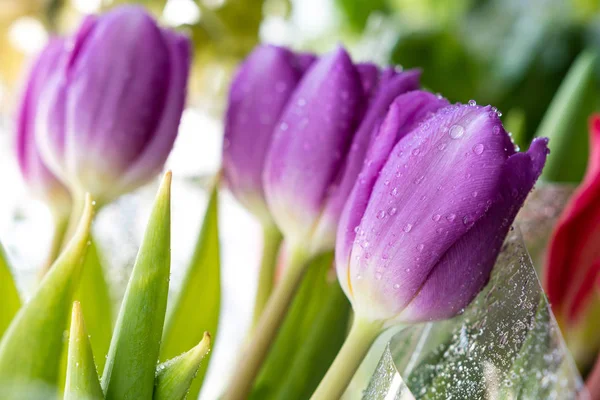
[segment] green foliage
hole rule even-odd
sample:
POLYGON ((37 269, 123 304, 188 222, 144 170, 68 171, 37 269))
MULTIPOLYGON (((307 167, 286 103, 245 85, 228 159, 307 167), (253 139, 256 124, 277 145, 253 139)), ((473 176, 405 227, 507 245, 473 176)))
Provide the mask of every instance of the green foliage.
POLYGON ((89 339, 85 326, 81 306, 79 302, 74 302, 71 317, 71 324, 68 351, 68 364, 66 374, 66 382, 64 392, 64 400, 76 400, 80 399, 95 400, 104 398, 100 384, 89 339))
POLYGON ((167 173, 158 192, 152 213, 126 291, 116 323, 102 379, 102 385, 107 399, 128 399, 151 398, 154 386, 154 379, 166 309, 170 269, 170 194, 171 174, 167 173))
POLYGON ((18 398, 23 386, 33 383, 55 386, 58 375, 60 358, 63 346, 63 333, 66 328, 73 294, 77 286, 87 249, 93 212, 91 200, 88 196, 81 221, 73 238, 48 272, 30 301, 21 308, 5 333, 0 344, 0 381, 1 398, 18 398))
MULTIPOLYGON (((195 345, 201 340, 205 331, 211 332, 215 338, 219 317, 221 291, 220 280, 220 256, 218 222, 218 193, 216 184, 211 193, 204 219, 195 249, 180 291, 178 297, 166 323, 160 359, 165 360, 178 355, 195 345), (202 312, 198 312, 199 305, 202 305, 202 312)), ((200 368, 190 391, 190 398, 195 398, 199 393, 210 358, 208 357, 200 368)))
POLYGON ((329 253, 321 256, 311 262, 300 288, 273 346, 272 350, 262 368, 252 394, 252 399, 308 399, 322 378, 338 352, 347 334, 350 305, 332 273, 333 254, 329 253))
POLYGON ((2 295, 2 300, 0 303, 0 339, 20 307, 20 297, 13 278, 7 256, 4 251, 0 243, 0 292, 2 295))
POLYGON ((598 58, 595 51, 587 51, 580 54, 557 92, 538 129, 536 136, 545 136, 550 138, 549 148, 552 150, 542 174, 542 179, 553 182, 578 182, 582 179, 586 167, 588 143, 587 117, 594 111, 598 110, 600 105, 597 94, 598 88, 595 77, 595 72, 598 58))
POLYGON ((79 287, 75 295, 75 299, 81 303, 81 308, 86 324, 87 331, 90 335, 90 341, 93 352, 96 356, 96 361, 98 370, 101 374, 103 370, 111 339, 113 322, 112 310, 112 306, 108 284, 105 277, 100 255, 94 240, 91 240, 85 262, 79 287))
POLYGON ((155 386, 153 397, 154 400, 182 400, 186 398, 190 389, 192 382, 196 376, 202 360, 209 351, 210 343, 210 336, 206 331, 200 343, 185 353, 159 365, 157 370, 155 386))

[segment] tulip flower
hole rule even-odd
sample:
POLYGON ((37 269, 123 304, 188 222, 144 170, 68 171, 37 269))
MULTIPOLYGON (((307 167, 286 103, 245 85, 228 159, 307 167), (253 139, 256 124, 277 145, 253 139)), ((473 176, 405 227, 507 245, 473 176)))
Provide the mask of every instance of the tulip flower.
POLYGON ((265 163, 263 175, 264 190, 270 213, 283 234, 287 247, 287 264, 282 277, 268 301, 262 316, 257 323, 254 337, 249 341, 243 356, 245 361, 234 374, 226 399, 240 399, 245 397, 296 292, 309 260, 318 254, 333 250, 336 228, 341 210, 364 161, 364 155, 375 131, 395 97, 404 92, 416 89, 419 84, 419 71, 382 70, 371 64, 353 64, 349 56, 341 47, 331 53, 322 57, 311 66, 288 101, 276 127, 265 163))
POLYGON ((54 237, 46 265, 51 265, 59 252, 71 209, 71 197, 68 190, 50 170, 42 159, 35 136, 34 116, 36 115, 38 105, 36 101, 44 84, 56 66, 64 45, 64 39, 52 39, 33 64, 24 90, 18 111, 16 129, 16 153, 21 174, 25 183, 32 194, 47 204, 53 214, 55 225, 54 237))
POLYGON ((406 128, 405 110, 396 103, 390 110, 367 156, 367 160, 343 212, 336 242, 336 266, 339 281, 354 309, 355 319, 346 342, 312 399, 338 399, 374 340, 382 330, 394 324, 436 320, 449 318, 461 312, 486 284, 505 237, 517 213, 541 172, 547 155, 547 139, 536 139, 526 153, 517 153, 497 114, 489 106, 455 105, 444 108, 422 122, 401 140, 396 139, 406 128))
POLYGON ((136 188, 152 179, 162 168, 175 140, 184 103, 190 58, 190 44, 187 38, 175 32, 158 27, 155 21, 141 7, 125 6, 116 9, 102 16, 89 16, 84 20, 76 34, 63 44, 57 65, 52 70, 38 96, 29 100, 36 103, 36 113, 27 117, 35 127, 35 136, 44 159, 53 172, 69 187, 75 199, 82 198, 81 193, 90 192, 100 205, 108 203, 120 195, 136 188))
POLYGON ((316 58, 309 54, 296 54, 284 48, 268 45, 264 45, 256 48, 243 63, 234 79, 230 90, 226 118, 223 148, 223 176, 229 189, 240 203, 260 220, 263 230, 263 251, 254 310, 254 323, 259 317, 272 290, 275 266, 282 237, 271 216, 265 198, 262 177, 265 160, 275 126, 292 93, 305 72, 316 58))
POLYGON ((598 244, 600 240, 600 232, 598 228, 600 221, 600 115, 595 115, 590 120, 590 152, 587 170, 583 181, 571 198, 560 216, 551 238, 544 274, 544 286, 568 345, 576 361, 581 368, 586 368, 592 363, 600 345, 600 297, 595 286, 600 280, 600 252, 598 244))

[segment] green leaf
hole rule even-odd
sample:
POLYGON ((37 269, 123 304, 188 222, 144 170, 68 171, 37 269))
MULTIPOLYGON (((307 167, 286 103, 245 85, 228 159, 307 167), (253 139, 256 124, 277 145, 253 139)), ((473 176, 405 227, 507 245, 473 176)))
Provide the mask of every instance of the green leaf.
POLYGON ((586 167, 588 143, 587 118, 593 111, 598 109, 597 88, 594 74, 598 56, 592 51, 584 51, 576 59, 553 99, 543 118, 536 133, 537 138, 544 136, 550 138, 549 147, 551 152, 541 176, 543 180, 553 182, 578 182, 582 179, 586 167))
MULTIPOLYGON (((210 197, 199 237, 180 292, 166 324, 160 359, 165 360, 180 354, 198 343, 202 339, 203 331, 213 332, 213 337, 216 337, 220 306, 220 261, 218 219, 218 193, 215 185, 210 197)), ((198 396, 210 358, 206 357, 208 361, 202 364, 190 390, 189 398, 193 399, 198 396)))
POLYGON ((297 353, 289 365, 289 371, 283 382, 279 385, 280 389, 274 398, 283 400, 302 399, 308 399, 315 390, 332 363, 345 340, 348 329, 348 322, 350 314, 350 304, 334 276, 325 289, 326 293, 320 304, 321 308, 311 320, 310 330, 304 332, 305 336, 305 341, 298 349, 297 353))
POLYGON ((312 261, 278 335, 271 351, 261 371, 251 395, 252 399, 270 399, 288 395, 292 398, 308 398, 335 357, 347 333, 347 325, 350 306, 336 280, 327 277, 331 272, 333 253, 326 253, 312 261), (302 391, 295 392, 286 390, 287 385, 296 388, 302 387, 302 391), (312 365, 312 361, 320 363, 312 365))
POLYGON ((145 233, 125 294, 117 320, 102 378, 102 385, 106 398, 122 400, 133 399, 150 399, 153 393, 155 372, 166 309, 170 269, 170 195, 171 173, 167 171, 159 189, 145 233))
POLYGON ((81 399, 90 400, 104 399, 98 376, 91 346, 85 326, 80 303, 75 301, 72 308, 71 323, 68 351, 68 362, 64 395, 64 400, 77 400, 81 399))
POLYGON ((210 335, 206 331, 202 340, 195 347, 183 354, 159 365, 157 369, 154 393, 153 400, 181 400, 185 399, 188 392, 201 364, 201 362, 210 349, 210 335))
POLYGON ((109 289, 104 273, 100 255, 94 241, 92 239, 87 255, 79 287, 75 295, 75 299, 81 303, 81 309, 86 323, 86 327, 90 336, 90 341, 93 352, 96 356, 98 372, 102 373, 108 352, 109 347, 112 334, 112 306, 109 289))
POLYGON ((55 387, 57 381, 60 359, 63 347, 63 337, 71 307, 71 299, 79 281, 88 245, 93 209, 91 198, 87 195, 84 212, 74 236, 42 281, 30 301, 19 310, 0 343, 0 378, 3 382, 0 385, 1 398, 14 398, 19 396, 13 394, 23 389, 18 386, 40 383, 55 387))
POLYGON ((1 244, 0 245, 0 291, 2 298, 0 304, 0 339, 19 309, 21 304, 20 297, 11 273, 11 269, 7 257, 1 244))

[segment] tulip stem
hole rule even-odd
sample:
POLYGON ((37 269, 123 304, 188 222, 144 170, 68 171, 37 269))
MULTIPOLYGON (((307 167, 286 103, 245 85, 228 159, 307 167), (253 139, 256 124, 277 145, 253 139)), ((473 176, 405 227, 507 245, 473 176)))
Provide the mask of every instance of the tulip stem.
POLYGON ((54 262, 57 258, 61 251, 63 243, 65 239, 66 234, 69 223, 69 218, 63 217, 65 216, 54 215, 54 229, 51 242, 49 251, 45 262, 39 272, 38 276, 40 280, 43 278, 50 269, 54 262))
POLYGON ((302 247, 293 247, 289 253, 289 261, 281 281, 276 286, 265 307, 264 311, 243 350, 233 374, 226 392, 221 400, 246 400, 252 388, 253 383, 266 357, 287 312, 306 270, 310 256, 302 247))
POLYGON ((350 332, 337 356, 311 398, 311 400, 328 400, 341 398, 351 380, 371 346, 382 330, 382 323, 377 321, 369 321, 356 317, 353 323, 350 332))
POLYGON ((256 327, 273 289, 275 275, 280 245, 282 241, 282 235, 276 226, 272 225, 265 225, 263 228, 263 242, 262 257, 258 280, 258 284, 253 312, 252 329, 256 327))

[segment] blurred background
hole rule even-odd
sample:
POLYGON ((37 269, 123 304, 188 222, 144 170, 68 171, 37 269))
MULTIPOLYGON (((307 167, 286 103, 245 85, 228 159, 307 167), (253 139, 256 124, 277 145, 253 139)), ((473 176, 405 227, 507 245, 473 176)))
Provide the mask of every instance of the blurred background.
MULTIPOLYGON (((326 51, 343 42, 355 59, 397 64, 407 68, 418 67, 423 70, 422 82, 426 88, 442 94, 452 102, 474 100, 481 104, 493 104, 503 113, 503 121, 519 146, 526 148, 559 86, 576 57, 585 49, 595 51, 600 50, 600 0, 210 0, 148 0, 140 2, 165 24, 186 32, 194 39, 195 55, 189 90, 188 105, 183 115, 179 137, 167 166, 174 171, 173 206, 173 292, 192 250, 207 200, 204 188, 220 164, 223 112, 229 80, 239 61, 259 42, 269 42, 317 52, 326 51)), ((17 278, 23 294, 32 288, 37 267, 44 261, 51 234, 52 219, 45 207, 29 198, 20 179, 13 154, 14 110, 29 61, 52 35, 73 31, 84 14, 99 12, 124 2, 120 0, 0 0, 0 237, 17 271, 17 278)), ((260 230, 258 224, 225 193, 221 202, 223 274, 223 310, 219 336, 203 398, 216 398, 222 379, 249 322, 260 248, 260 230)), ((112 249, 105 252, 107 274, 113 286, 115 305, 120 297, 134 260, 156 187, 146 187, 102 209, 94 228, 101 248, 112 249)), ((587 138, 586 116, 600 108, 600 71, 596 71, 580 110, 582 117, 571 128, 573 137, 587 138)), ((581 179, 587 159, 586 138, 573 158, 573 168, 566 168, 561 180, 575 183, 581 179)))

